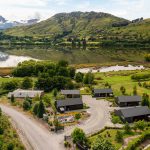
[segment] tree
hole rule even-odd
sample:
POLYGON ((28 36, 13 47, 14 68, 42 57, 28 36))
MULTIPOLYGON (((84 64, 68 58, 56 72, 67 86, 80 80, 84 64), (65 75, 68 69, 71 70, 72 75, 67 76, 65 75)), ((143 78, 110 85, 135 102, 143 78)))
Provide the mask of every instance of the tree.
POLYGON ((32 88, 33 84, 33 80, 31 78, 28 77, 24 78, 24 79, 22 83, 22 88, 24 89, 28 89, 32 88))
POLYGON ((43 114, 45 113, 45 107, 43 102, 41 101, 43 100, 40 100, 38 108, 38 109, 37 113, 38 111, 37 115, 39 118, 43 118, 43 114))
POLYGON ((118 143, 122 143, 123 141, 123 135, 121 131, 117 131, 116 136, 115 138, 118 143))
POLYGON ((58 66, 65 67, 67 67, 69 65, 68 61, 64 60, 60 60, 58 63, 58 66))
POLYGON ((75 76, 76 83, 77 82, 82 82, 83 80, 84 74, 80 72, 78 72, 75 76))
POLYGON ((131 129, 128 123, 127 122, 124 126, 125 133, 129 134, 131 131, 131 129))
POLYGON ((39 102, 38 102, 34 105, 33 110, 33 112, 36 116, 38 113, 39 102))
POLYGON ((121 91, 124 96, 126 92, 126 90, 124 86, 123 86, 120 87, 120 91, 121 91))
POLYGON ((91 73, 87 73, 84 78, 84 84, 92 84, 94 80, 94 75, 91 73))
POLYGON ((98 136, 93 142, 91 148, 91 150, 115 150, 114 146, 107 140, 106 140, 100 136, 98 136))
POLYGON ((56 97, 58 92, 57 88, 56 90, 55 88, 53 92, 54 97, 56 97))
POLYGON ((72 138, 74 143, 80 143, 81 144, 86 143, 87 139, 85 134, 83 130, 79 128, 75 128, 71 135, 72 138))
POLYGON ((25 110, 29 110, 31 107, 31 105, 29 101, 25 100, 24 99, 23 106, 24 111, 25 110))
POLYGON ((142 106, 146 106, 150 107, 149 95, 145 93, 144 93, 142 97, 142 104, 141 102, 142 106))
POLYGON ((76 71, 74 67, 70 67, 69 70, 69 74, 72 79, 75 77, 75 73, 76 71))
POLYGON ((133 88, 133 95, 137 95, 137 87, 135 85, 133 88))
POLYGON ((17 87, 18 89, 19 82, 17 80, 13 80, 8 82, 2 83, 2 87, 3 89, 11 91, 16 89, 17 87))
POLYGON ((14 95, 12 93, 11 98, 11 102, 14 103, 15 101, 14 95))

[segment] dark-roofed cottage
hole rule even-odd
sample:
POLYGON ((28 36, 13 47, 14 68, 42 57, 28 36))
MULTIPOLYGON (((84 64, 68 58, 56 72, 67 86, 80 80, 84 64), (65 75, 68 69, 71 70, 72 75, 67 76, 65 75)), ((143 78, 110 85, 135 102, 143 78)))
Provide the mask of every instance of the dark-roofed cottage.
POLYGON ((142 100, 143 99, 139 96, 119 96, 117 97, 116 98, 116 104, 117 102, 118 106, 123 107, 135 106, 139 106, 142 100))
POLYGON ((70 98, 72 99, 58 100, 56 101, 55 104, 58 111, 61 112, 72 110, 83 109, 83 102, 81 98, 70 98))
POLYGON ((93 96, 96 97, 109 97, 113 96, 113 92, 112 89, 107 89, 109 88, 105 89, 94 89, 93 92, 93 96))
POLYGON ((115 114, 119 116, 122 120, 122 121, 132 123, 130 122, 141 120, 145 119, 143 120, 148 120, 148 119, 150 115, 150 109, 146 106, 138 106, 136 107, 132 107, 124 108, 117 110, 115 110, 115 114))
POLYGON ((80 90, 61 90, 61 94, 65 96, 65 98, 80 98, 80 90))

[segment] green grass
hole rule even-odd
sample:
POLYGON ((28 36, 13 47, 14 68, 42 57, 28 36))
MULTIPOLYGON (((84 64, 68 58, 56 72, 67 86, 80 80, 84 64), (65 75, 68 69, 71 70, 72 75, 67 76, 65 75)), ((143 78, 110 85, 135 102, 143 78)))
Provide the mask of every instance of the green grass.
POLYGON ((99 134, 93 136, 89 138, 90 143, 92 143, 95 139, 95 137, 96 139, 98 135, 102 136, 105 140, 106 139, 114 145, 116 150, 119 150, 121 148, 122 144, 123 143, 119 143, 115 140, 117 131, 119 130, 120 131, 123 133, 123 137, 125 138, 136 135, 137 134, 133 132, 130 134, 125 134, 123 129, 108 129, 99 134), (107 136, 107 133, 111 134, 109 135, 111 136, 107 136))
POLYGON ((14 147, 12 148, 15 150, 25 150, 25 149, 20 140, 16 132, 12 126, 9 121, 9 118, 4 115, 0 116, 0 125, 1 131, 3 130, 3 133, 1 132, 0 137, 0 149, 4 150, 8 150, 8 149, 12 150, 10 149, 10 145, 14 147))
POLYGON ((95 74, 95 78, 98 79, 100 77, 103 79, 101 80, 95 80, 97 83, 96 88, 104 88, 105 83, 107 83, 108 82, 111 86, 112 90, 113 89, 115 96, 118 96, 123 94, 120 91, 120 87, 123 86, 126 88, 126 94, 131 95, 133 95, 133 87, 136 86, 137 86, 137 91, 138 95, 141 95, 141 97, 143 93, 146 93, 150 95, 150 93, 149 89, 147 89, 143 87, 138 86, 138 82, 136 82, 131 79, 131 75, 137 72, 141 72, 145 73, 149 71, 144 70, 146 71, 121 71, 117 72, 101 73, 97 73, 95 74))

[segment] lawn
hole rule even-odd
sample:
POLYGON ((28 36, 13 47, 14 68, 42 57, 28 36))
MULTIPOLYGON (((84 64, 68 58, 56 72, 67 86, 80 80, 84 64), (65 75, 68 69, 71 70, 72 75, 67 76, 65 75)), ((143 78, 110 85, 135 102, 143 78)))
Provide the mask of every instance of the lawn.
POLYGON ((150 95, 150 90, 143 87, 140 87, 138 84, 138 82, 136 82, 131 79, 131 75, 135 74, 137 72, 145 72, 145 73, 149 71, 150 71, 150 70, 146 71, 148 70, 144 70, 140 71, 122 71, 116 72, 100 73, 96 73, 95 76, 95 80, 97 84, 96 86, 95 84, 95 88, 103 88, 105 87, 105 83, 109 83, 110 84, 112 89, 113 89, 114 93, 116 96, 121 95, 122 95, 120 91, 120 87, 123 86, 124 86, 126 90, 126 94, 131 95, 133 94, 133 87, 136 86, 137 86, 137 91, 138 95, 143 95, 141 94, 146 93, 150 95))
POLYGON ((119 150, 123 144, 122 143, 118 143, 116 140, 116 137, 117 131, 121 131, 123 134, 123 138, 127 138, 131 136, 137 135, 139 133, 133 132, 132 132, 128 134, 124 133, 124 130, 122 129, 107 129, 102 132, 96 135, 89 137, 89 140, 91 144, 95 139, 96 138, 100 135, 101 136, 105 139, 106 139, 111 143, 114 145, 116 150, 119 150))

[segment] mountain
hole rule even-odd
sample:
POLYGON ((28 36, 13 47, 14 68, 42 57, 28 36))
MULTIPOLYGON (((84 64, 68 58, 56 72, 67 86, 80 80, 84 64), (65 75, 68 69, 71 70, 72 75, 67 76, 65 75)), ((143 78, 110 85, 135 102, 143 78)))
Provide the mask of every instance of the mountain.
POLYGON ((57 14, 50 18, 46 20, 41 22, 34 25, 22 27, 17 27, 6 31, 7 34, 19 36, 26 36, 24 35, 33 36, 43 36, 54 37, 58 35, 62 36, 65 35, 69 35, 84 36, 96 34, 105 30, 112 27, 112 25, 117 23, 124 24, 128 24, 129 22, 128 20, 114 16, 110 14, 99 12, 100 13, 94 12, 74 12, 70 13, 61 13, 57 14))
POLYGON ((4 17, 0 16, 0 30, 3 30, 11 28, 18 26, 22 26, 31 25, 36 23, 40 21, 37 19, 22 20, 20 21, 12 21, 12 22, 5 19, 4 17))
POLYGON ((99 43, 102 41, 106 41, 106 45, 110 44, 111 41, 111 45, 115 42, 119 42, 121 47, 121 42, 126 44, 124 45, 129 45, 130 42, 132 42, 133 46, 142 44, 144 47, 144 41, 149 44, 150 36, 150 19, 147 19, 139 18, 132 21, 112 15, 107 13, 99 12, 72 12, 70 13, 61 13, 57 14, 46 20, 33 25, 17 27, 12 28, 5 31, 5 34, 14 36, 18 36, 22 37, 27 36, 32 36, 35 42, 37 39, 40 43, 45 38, 49 39, 48 42, 51 41, 66 43, 71 41, 74 39, 80 38, 81 39, 85 37, 90 41, 99 43))
POLYGON ((0 16, 0 23, 5 23, 6 21, 6 19, 4 17, 0 16))

